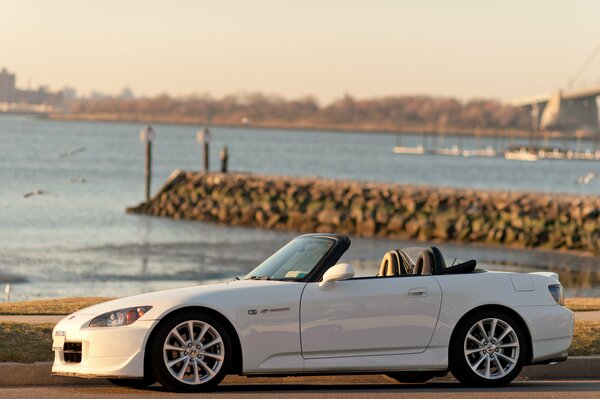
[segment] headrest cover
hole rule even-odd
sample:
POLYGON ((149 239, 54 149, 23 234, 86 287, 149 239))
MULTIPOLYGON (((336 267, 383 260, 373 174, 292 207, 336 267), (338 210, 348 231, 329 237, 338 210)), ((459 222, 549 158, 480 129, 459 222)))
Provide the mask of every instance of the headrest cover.
POLYGON ((433 247, 428 248, 432 251, 433 260, 434 274, 442 274, 446 268, 446 266, 445 261, 441 252, 437 247, 433 247))
POLYGON ((381 263, 379 272, 378 276, 382 277, 387 276, 398 276, 398 259, 395 251, 388 251, 384 256, 381 263))
POLYGON ((434 269, 433 268, 433 254, 430 248, 424 250, 418 255, 413 272, 413 274, 428 275, 432 274, 434 269))

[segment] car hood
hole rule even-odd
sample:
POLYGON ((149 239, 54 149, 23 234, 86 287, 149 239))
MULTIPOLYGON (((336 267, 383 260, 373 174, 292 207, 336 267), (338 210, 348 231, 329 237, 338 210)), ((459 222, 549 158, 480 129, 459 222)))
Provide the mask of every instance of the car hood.
POLYGON ((152 309, 144 315, 144 319, 157 319, 161 317, 164 312, 170 309, 192 305, 201 305, 213 307, 217 310, 219 302, 223 301, 225 297, 231 298, 236 296, 236 293, 249 290, 255 291, 260 289, 265 286, 270 286, 282 284, 290 284, 290 282, 257 280, 237 280, 228 282, 187 287, 153 292, 112 300, 98 304, 80 310, 73 314, 82 315, 92 315, 94 316, 124 308, 143 306, 152 306, 152 309))

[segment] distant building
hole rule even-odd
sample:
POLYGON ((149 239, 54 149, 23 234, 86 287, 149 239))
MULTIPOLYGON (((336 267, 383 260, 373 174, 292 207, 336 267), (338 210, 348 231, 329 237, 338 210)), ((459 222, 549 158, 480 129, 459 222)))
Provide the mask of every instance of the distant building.
POLYGON ((16 87, 16 75, 7 71, 4 67, 0 72, 0 104, 3 104, 1 112, 5 112, 16 111, 21 112, 25 111, 38 112, 32 110, 46 109, 54 107, 61 107, 64 103, 64 97, 62 92, 52 92, 45 86, 40 86, 36 89, 20 89, 16 87))
POLYGON ((66 86, 68 87, 63 88, 61 92, 62 97, 64 101, 72 101, 76 99, 77 99, 77 93, 76 89, 66 86))
POLYGON ((112 97, 110 95, 100 91, 94 90, 92 91, 91 91, 88 97, 89 98, 95 100, 97 100, 108 99, 112 97))
POLYGON ((49 102, 50 94, 47 89, 47 88, 43 86, 39 86, 37 90, 17 90, 16 95, 16 102, 22 103, 33 104, 43 104, 49 102))
POLYGON ((124 87, 126 88, 123 88, 119 96, 120 99, 126 100, 130 100, 135 98, 133 91, 128 87, 124 87))
POLYGON ((4 67, 0 72, 0 102, 11 103, 15 101, 16 93, 16 81, 15 74, 9 73, 4 67))

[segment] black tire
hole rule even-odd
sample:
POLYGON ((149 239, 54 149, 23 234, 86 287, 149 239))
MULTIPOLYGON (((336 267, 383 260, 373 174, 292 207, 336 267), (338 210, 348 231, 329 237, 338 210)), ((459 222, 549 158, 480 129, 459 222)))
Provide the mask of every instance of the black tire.
POLYGON ((144 388, 153 384, 156 382, 156 379, 151 377, 145 377, 143 378, 132 378, 108 379, 108 381, 117 386, 131 388, 144 388))
POLYGON ((386 373, 387 376, 396 380, 402 383, 424 383, 436 377, 446 376, 447 372, 424 371, 416 372, 400 372, 386 373))
POLYGON ((500 311, 483 311, 476 312, 466 317, 457 327, 449 350, 450 372, 462 383, 469 386, 488 387, 494 387, 507 385, 517 377, 525 363, 529 344, 522 324, 510 314, 500 311), (479 326, 479 322, 488 333, 484 334, 479 326), (467 339, 469 332, 472 336, 467 339))
POLYGON ((219 320, 208 314, 198 311, 193 311, 179 314, 164 321, 156 327, 158 329, 149 347, 150 359, 155 376, 159 383, 169 390, 187 392, 201 392, 209 390, 219 384, 228 372, 231 364, 232 354, 232 346, 228 331, 219 320), (192 322, 193 340, 197 340, 205 325, 209 326, 202 339, 200 345, 187 348, 190 343, 182 343, 172 332, 176 330, 185 341, 189 341, 188 322, 192 322), (219 340, 220 337, 221 343, 212 345, 207 350, 202 346, 219 340), (179 347, 181 342, 181 347, 176 350, 170 350, 163 348, 167 344, 171 347, 179 347), (185 360, 174 363, 179 357, 185 360), (211 376, 209 369, 214 369, 211 376), (178 378, 175 374, 183 374, 178 378), (166 365, 170 360, 171 366, 166 365), (213 357, 220 357, 220 361, 213 357))

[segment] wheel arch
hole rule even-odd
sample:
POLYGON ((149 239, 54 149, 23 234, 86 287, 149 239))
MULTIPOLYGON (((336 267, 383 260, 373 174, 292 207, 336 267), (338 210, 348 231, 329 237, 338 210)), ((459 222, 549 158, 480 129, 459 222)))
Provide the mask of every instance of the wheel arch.
POLYGON ((531 363, 533 356, 533 346, 532 337, 528 326, 523 317, 517 312, 515 310, 503 305, 491 304, 486 305, 482 305, 472 309, 463 315, 455 325, 452 332, 448 349, 448 358, 449 364, 453 361, 450 355, 451 349, 454 345, 458 328, 464 321, 466 318, 477 312, 484 311, 498 311, 506 313, 515 319, 519 323, 522 328, 527 340, 525 366, 531 363))
POLYGON ((165 322, 174 317, 180 314, 192 311, 201 311, 219 320, 224 326, 230 334, 231 341, 233 348, 233 356, 231 365, 228 373, 241 373, 243 368, 243 356, 240 339, 235 328, 229 319, 221 313, 211 308, 203 306, 188 306, 175 309, 162 317, 159 323, 154 326, 149 335, 145 345, 144 368, 144 375, 147 375, 150 366, 149 359, 150 358, 148 349, 155 338, 159 327, 165 322))

